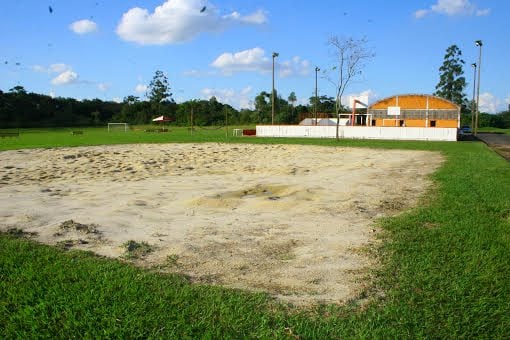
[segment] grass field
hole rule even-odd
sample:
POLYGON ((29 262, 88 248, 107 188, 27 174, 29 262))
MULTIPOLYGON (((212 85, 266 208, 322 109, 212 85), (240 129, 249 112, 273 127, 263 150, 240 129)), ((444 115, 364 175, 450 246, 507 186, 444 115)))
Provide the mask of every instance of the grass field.
POLYGON ((241 127, 229 127, 227 136, 225 128, 205 128, 195 127, 192 131, 184 127, 171 127, 169 132, 144 132, 148 129, 154 129, 154 126, 136 126, 127 132, 117 129, 109 133, 106 127, 84 128, 25 129, 20 130, 20 137, 12 137, 0 138, 0 150, 23 148, 40 148, 89 145, 144 143, 192 142, 222 141, 220 142, 230 141, 240 137, 233 137, 232 132, 233 128, 243 128, 241 127), (79 131, 83 134, 72 135, 72 131, 79 131))
POLYGON ((510 135, 510 129, 505 129, 488 127, 486 128, 479 128, 478 132, 485 133, 487 132, 492 133, 497 133, 510 135))
POLYGON ((510 164, 480 142, 422 142, 296 139, 268 139, 225 136, 225 130, 196 130, 193 135, 186 129, 173 129, 168 133, 146 133, 142 131, 107 133, 105 128, 83 129, 83 135, 71 136, 70 130, 22 130, 19 138, 0 139, 0 150, 24 148, 150 142, 222 142, 291 143, 440 151, 447 159, 441 169, 433 175, 434 189, 427 193, 419 207, 399 216, 380 220, 383 241, 375 251, 383 266, 373 272, 373 282, 361 298, 370 302, 360 305, 358 300, 344 306, 318 306, 312 309, 301 310, 278 304, 265 295, 187 283, 185 278, 137 268, 119 261, 102 258, 81 251, 67 251, 33 243, 17 231, 0 235, 0 334, 4 338, 65 337, 87 337, 238 338, 242 337, 261 338, 343 338, 348 337, 409 338, 414 337, 453 338, 508 338, 510 334, 510 164))

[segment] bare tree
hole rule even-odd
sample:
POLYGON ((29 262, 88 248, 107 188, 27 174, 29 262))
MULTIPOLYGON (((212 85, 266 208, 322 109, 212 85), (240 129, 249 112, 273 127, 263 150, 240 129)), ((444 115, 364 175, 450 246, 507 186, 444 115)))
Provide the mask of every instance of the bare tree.
POLYGON ((367 43, 366 37, 358 40, 351 38, 341 38, 337 36, 331 36, 328 40, 328 44, 331 49, 335 64, 332 68, 326 71, 325 78, 335 86, 336 100, 335 110, 337 119, 336 130, 336 139, 339 140, 339 121, 338 117, 341 107, 341 99, 345 90, 352 81, 361 76, 362 70, 366 65, 366 62, 376 55, 373 51, 366 47, 367 43))

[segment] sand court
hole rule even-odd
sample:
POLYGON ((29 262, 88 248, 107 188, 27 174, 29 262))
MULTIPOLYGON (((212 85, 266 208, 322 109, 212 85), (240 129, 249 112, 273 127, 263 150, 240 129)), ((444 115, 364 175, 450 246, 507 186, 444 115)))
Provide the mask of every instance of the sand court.
POLYGON ((65 245, 66 249, 86 249, 108 257, 125 257, 127 241, 146 242, 152 251, 134 261, 140 265, 154 267, 161 271, 182 273, 195 282, 203 282, 238 288, 264 291, 284 300, 299 304, 319 302, 343 302, 354 297, 363 285, 360 281, 374 262, 361 250, 375 240, 374 225, 375 218, 391 215, 412 207, 430 184, 428 176, 440 166, 444 158, 438 153, 423 151, 383 150, 293 145, 263 145, 206 143, 202 144, 146 144, 6 151, 0 153, 0 228, 5 231, 12 228, 22 229, 40 242, 56 245, 65 245))

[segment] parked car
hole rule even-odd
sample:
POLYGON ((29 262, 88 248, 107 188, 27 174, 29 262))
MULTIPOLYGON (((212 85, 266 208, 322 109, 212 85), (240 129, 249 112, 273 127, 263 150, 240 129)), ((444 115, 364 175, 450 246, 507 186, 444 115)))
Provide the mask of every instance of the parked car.
POLYGON ((471 128, 468 126, 462 126, 460 129, 461 134, 471 134, 472 132, 471 128))

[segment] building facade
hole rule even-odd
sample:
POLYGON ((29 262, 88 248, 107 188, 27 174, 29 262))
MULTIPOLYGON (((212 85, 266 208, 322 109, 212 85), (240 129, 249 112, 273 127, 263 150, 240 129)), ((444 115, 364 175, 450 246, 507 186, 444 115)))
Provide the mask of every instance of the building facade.
POLYGON ((445 99, 431 95, 419 94, 405 94, 385 98, 374 103, 368 107, 366 119, 367 119, 366 125, 382 127, 419 127, 442 128, 460 128, 460 107, 454 103, 445 99))

